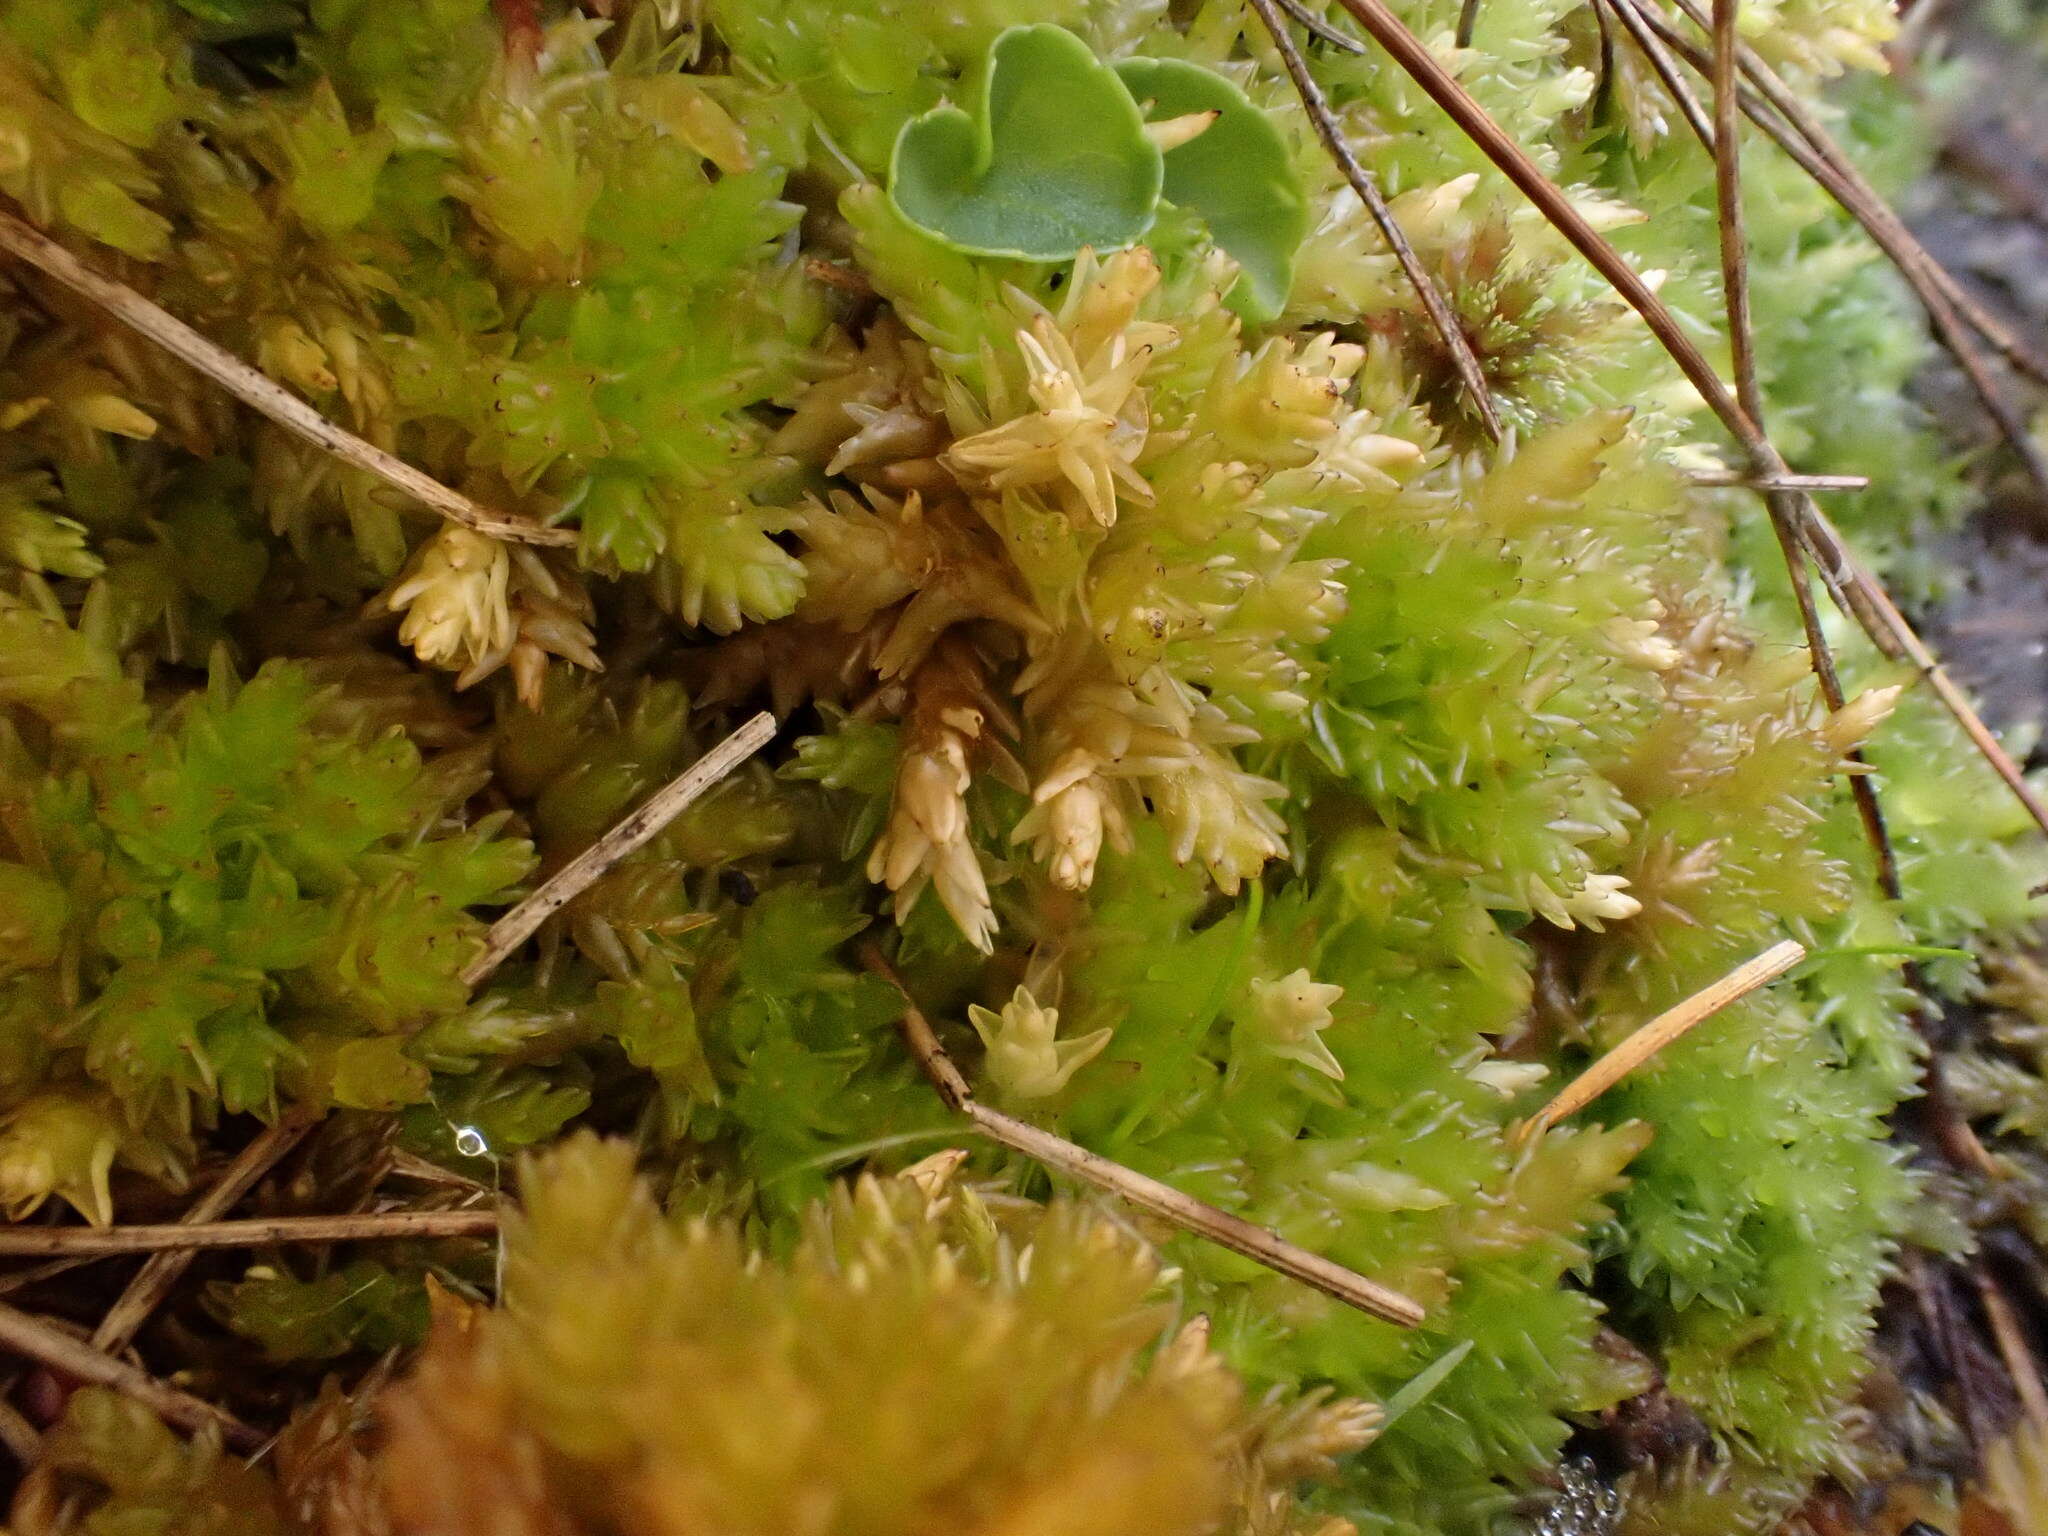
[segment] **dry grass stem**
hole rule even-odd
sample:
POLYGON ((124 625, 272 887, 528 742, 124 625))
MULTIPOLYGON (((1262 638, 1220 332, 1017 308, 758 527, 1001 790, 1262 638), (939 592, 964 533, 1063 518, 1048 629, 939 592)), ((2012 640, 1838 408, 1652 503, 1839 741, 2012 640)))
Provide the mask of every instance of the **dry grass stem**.
POLYGON ((92 271, 69 251, 14 215, 0 210, 0 247, 180 358, 254 410, 353 467, 367 472, 450 520, 492 537, 535 544, 569 546, 578 538, 574 530, 552 528, 490 510, 341 427, 249 364, 245 363, 129 287, 92 271))
POLYGON ((1761 430, 1764 422, 1761 393, 1758 383, 1749 295, 1748 257, 1741 194, 1741 145, 1739 91, 1736 60, 1736 26, 1741 0, 1712 0, 1714 134, 1711 143, 1715 172, 1719 255, 1737 402, 1761 430))
POLYGON ((226 1444, 245 1453, 255 1450, 266 1438, 260 1432, 217 1407, 154 1378, 146 1372, 101 1351, 42 1320, 11 1307, 0 1304, 0 1348, 34 1361, 82 1383, 107 1387, 143 1403, 170 1424, 192 1432, 217 1430, 226 1444))
POLYGON ((1685 80, 1673 55, 1632 0, 1596 0, 1616 17, 1649 63, 1698 140, 1710 154, 1714 153, 1715 137, 1713 125, 1705 110, 1685 80))
POLYGON ((1762 491, 1818 492, 1823 491, 1853 491, 1867 489, 1871 483, 1868 476, 1856 474, 1810 474, 1792 473, 1780 476, 1762 478, 1737 470, 1694 471, 1686 476, 1688 483, 1702 487, 1736 487, 1762 491))
MULTIPOLYGON (((1714 161, 1719 257, 1737 404, 1766 443, 1763 397, 1758 381, 1749 293, 1748 255, 1741 197, 1741 89, 1737 65, 1737 21, 1741 0, 1713 0, 1711 68, 1714 132, 1704 141, 1714 161)), ((1846 694, 1809 583, 1807 554, 1800 536, 1801 501, 1777 483, 1759 486, 1783 558, 1811 662, 1824 703, 1831 712, 1843 708, 1846 694)), ((1850 792, 1876 863, 1880 888, 1889 900, 1900 898, 1897 858, 1874 784, 1865 775, 1850 779, 1850 792)), ((1851 751, 1851 761, 1862 764, 1861 752, 1851 751)))
POLYGON ((979 1103, 933 1029, 875 945, 864 946, 864 963, 894 986, 902 1000, 901 1030, 914 1057, 942 1100, 993 1141, 1124 1200, 1170 1224, 1203 1237, 1372 1316, 1405 1327, 1419 1326, 1427 1316, 1416 1302, 1349 1269, 1299 1247, 1273 1233, 1012 1116, 979 1103))
MULTIPOLYGON (((299 1114, 265 1129, 244 1148, 220 1179, 196 1201, 181 1220, 186 1224, 208 1223, 223 1216, 302 1139, 315 1122, 315 1114, 299 1114)), ((134 1276, 92 1335, 92 1346, 116 1354, 124 1349, 156 1306, 161 1302, 191 1263, 192 1250, 155 1253, 134 1276)))
POLYGON ((1532 1139, 1591 1102, 1704 1020, 1783 975, 1807 955, 1803 944, 1785 939, 1641 1026, 1587 1069, 1517 1130, 1518 1139, 1532 1139))
POLYGON ((284 1244, 385 1240, 418 1240, 489 1235, 497 1230, 500 1216, 494 1207, 457 1210, 398 1211, 219 1221, 116 1225, 111 1227, 15 1227, 0 1229, 0 1256, 102 1256, 139 1253, 191 1253, 199 1250, 238 1249, 284 1244))
POLYGON ((24 1470, 39 1461, 42 1447, 41 1435, 30 1421, 10 1402, 0 1398, 0 1443, 24 1470))
POLYGON ((1463 386, 1491 439, 1500 440, 1502 428, 1479 362, 1470 341, 1437 284, 1421 264, 1372 177, 1349 146, 1342 127, 1288 30, 1277 0, 1250 0, 1272 41, 1322 144, 1366 209, 1396 257, 1451 358, 1463 386))
POLYGON ((670 822, 768 742, 776 730, 774 716, 762 711, 727 737, 494 923, 487 936, 484 951, 461 973, 464 983, 473 988, 483 982, 550 917, 606 873, 661 832, 670 822))

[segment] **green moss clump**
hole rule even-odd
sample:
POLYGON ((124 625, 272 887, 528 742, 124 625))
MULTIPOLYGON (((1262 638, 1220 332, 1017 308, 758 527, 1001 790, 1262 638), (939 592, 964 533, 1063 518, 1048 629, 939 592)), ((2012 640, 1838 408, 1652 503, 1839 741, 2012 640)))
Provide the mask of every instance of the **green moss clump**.
MULTIPOLYGON (((546 1500, 610 1496, 581 1480, 608 1455, 647 1458, 646 1509, 793 1511, 806 1465, 691 1461, 645 1413, 704 1409, 646 1374, 633 1315, 677 1350, 707 1322, 660 1275, 703 1274, 795 1339, 814 1300, 870 1352, 776 1368, 834 1426, 896 1379, 924 1409, 996 1390, 985 1361, 904 1341, 950 1265, 966 1311, 1039 1294, 1003 1253, 915 1223, 876 1182, 958 1130, 894 1037, 902 997, 860 960, 877 943, 988 1099, 1415 1296, 1429 1320, 1405 1334, 1194 1241, 1159 1233, 1172 1276, 1055 1206, 1032 1251, 1079 1255, 1020 1351, 1073 1403, 1092 1359, 1148 1408, 1128 1475, 1198 1527, 1245 1467, 1238 1411, 1154 1381, 1149 1286, 1168 1287, 1256 1395, 1317 1388, 1410 1406, 1312 1499, 1327 1517, 1390 1532, 1481 1531, 1548 1473, 1575 1433, 1659 1383, 1689 1404, 1719 1460, 1712 1478, 1639 1479, 1629 1518, 1655 1523, 1659 1488, 1759 1530, 1821 1477, 1861 1475, 1853 1421, 1878 1289, 1903 1238, 1942 1227, 1887 1129, 1921 1067, 1901 954, 2016 930, 2044 861, 1946 719, 1839 631, 1852 700, 1819 705, 1760 515, 1690 476, 1728 453, 1677 372, 1585 267, 1382 55, 1313 48, 1312 69, 1469 334, 1510 436, 1489 442, 1407 280, 1318 142, 1268 41, 1242 6, 1126 0, 668 0, 497 12, 483 0, 0 0, 0 187, 51 234, 410 464, 573 542, 541 548, 442 523, 225 398, 98 311, 24 270, 0 303, 0 1193, 19 1214, 53 1193, 108 1221, 121 1187, 177 1187, 223 1117, 297 1104, 395 1116, 405 1148, 483 1183, 583 1123, 628 1136, 695 1235, 662 1224, 604 1152, 606 1203, 535 1213, 503 1311, 431 1346, 408 1399, 420 1447, 460 1438, 430 1383, 491 1393, 493 1428, 461 1454, 566 1457, 546 1500), (1172 170, 1200 123, 1153 123, 1164 168, 1140 241, 1049 261, 979 255, 907 218, 891 159, 1014 26, 1052 26, 1131 82, 1171 80, 1257 118, 1257 174, 1194 190, 1172 170), (460 978, 487 920, 764 705, 784 738, 573 901, 473 995, 460 978), (1787 934, 1818 952, 1796 977, 1713 1020, 1567 1126, 1523 1146, 1513 1129, 1594 1052, 1787 934), (1881 900, 1843 783, 1848 753, 1866 740, 1898 841, 1905 899, 1881 900), (1230 243, 1262 195, 1306 233, 1259 257, 1254 305, 1230 243), (652 1276, 585 1272, 629 1241, 660 1255, 652 1276), (904 1293, 857 1290, 854 1231, 904 1293), (1115 1347, 1051 1337, 1054 1299, 1115 1347)), ((1790 164, 1746 147, 1768 414, 1799 467, 1874 476, 1844 521, 1881 561, 1960 491, 1901 394, 1920 336, 1889 277, 1790 164)), ((1627 49, 1570 0, 1487 0, 1458 76, 1689 318, 1718 313, 1711 174, 1627 49)), ((364 1252, 205 1291, 250 1358, 352 1361, 417 1331, 420 1266, 364 1252)), ((1803 91, 1872 62, 1889 20, 1872 0, 1775 5, 1755 41, 1803 91)), ((1084 1497, 1030 1455, 1086 1455, 1060 1424, 945 1483, 975 1510, 1084 1497)), ((1042 1168, 982 1150, 991 1210, 1048 1193, 1042 1168)), ((1888 141, 1896 105, 1868 85, 1838 96, 1857 141, 1888 141)), ((767 1413, 783 1389, 722 1357, 737 1411, 767 1413)), ((906 1474, 871 1488, 877 1530, 921 1487, 906 1474)), ((1403 5, 1419 36, 1451 37, 1456 4, 1403 5)), ((1060 196, 1044 167, 995 181, 1006 197, 1060 196)), ((909 1407, 890 1457, 930 1446, 909 1407)), ((1972 968, 1947 957, 1928 976, 1958 994, 1972 968)))

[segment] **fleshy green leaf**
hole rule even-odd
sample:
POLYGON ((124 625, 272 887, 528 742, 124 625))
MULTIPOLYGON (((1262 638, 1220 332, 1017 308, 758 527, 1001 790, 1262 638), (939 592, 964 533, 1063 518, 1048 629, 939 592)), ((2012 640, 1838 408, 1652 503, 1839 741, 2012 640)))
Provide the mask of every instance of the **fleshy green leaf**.
POLYGON ((1231 295, 1232 305, 1249 320, 1269 320, 1284 307, 1292 284, 1295 254, 1310 229, 1307 199, 1291 168, 1287 148, 1274 124, 1229 79, 1187 61, 1134 58, 1116 64, 1116 72, 1149 121, 1157 122, 1200 112, 1217 112, 1217 118, 1193 138, 1165 153, 1163 193, 1167 199, 1202 216, 1217 244, 1238 262, 1244 276, 1231 295))
POLYGON ((1085 246, 1105 251, 1130 246, 1149 229, 1163 182, 1162 155, 1146 136, 1136 104, 1111 68, 1074 34, 1050 24, 1007 29, 993 43, 973 113, 946 103, 904 125, 892 155, 890 195, 905 217, 955 248, 975 254, 1042 260, 1067 260, 1085 246))

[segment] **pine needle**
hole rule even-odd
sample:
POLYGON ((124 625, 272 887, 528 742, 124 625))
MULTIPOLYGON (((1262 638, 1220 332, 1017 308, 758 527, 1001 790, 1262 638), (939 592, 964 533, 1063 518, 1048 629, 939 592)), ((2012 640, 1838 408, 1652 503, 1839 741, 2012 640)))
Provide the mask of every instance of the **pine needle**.
POLYGON ((1315 39, 1354 55, 1362 55, 1367 51, 1362 43, 1334 28, 1307 8, 1300 0, 1276 0, 1281 9, 1315 39))
MULTIPOLYGON (((1738 46, 1737 57, 1751 81, 1768 76, 1774 88, 1766 102, 1748 88, 1739 92, 1741 106, 1752 122, 1852 216, 1895 267, 1924 307, 1937 338, 1955 361, 2014 454, 2043 493, 2048 495, 2048 463, 2017 409, 2006 398, 1972 335, 1972 329, 1992 342, 2014 367, 2031 377, 2048 380, 2048 366, 2031 354, 2015 335, 1972 298, 1917 239, 1791 94, 1746 47, 1738 46), (1783 115, 1797 113, 1797 124, 1783 115)), ((1660 53, 1645 55, 1655 61, 1668 45, 1704 76, 1715 70, 1710 57, 1636 0, 1608 0, 1618 13, 1649 33, 1660 53)))
MULTIPOLYGON (((1791 473, 1784 459, 1727 388, 1674 313, 1548 177, 1381 0, 1340 0, 1341 4, 1627 302, 1749 456, 1753 474, 1767 481, 1791 473)), ((2027 785, 2021 770, 1873 576, 1862 567, 1834 525, 1808 495, 1797 496, 1797 532, 1834 600, 1857 620, 1871 640, 1888 658, 1910 661, 1982 755, 2044 833, 2048 833, 2048 805, 2027 785)))
POLYGON ((1710 470, 1688 473, 1687 482, 1700 487, 1736 487, 1762 491, 1814 492, 1819 491, 1853 491, 1867 489, 1871 483, 1868 476, 1853 474, 1792 474, 1762 477, 1736 470, 1710 470))
POLYGON ((1986 1313, 1988 1323, 2026 1417, 2038 1429, 2048 1429, 2048 1389, 2044 1389, 2039 1367, 2012 1306, 2002 1289, 1986 1269, 1979 1265, 1973 1267, 1972 1274, 1986 1313))
POLYGON ((1249 0, 1269 34, 1321 143, 1366 209, 1396 257, 1446 350, 1490 438, 1499 442, 1503 432, 1483 371, 1468 337, 1438 286, 1421 264, 1372 177, 1350 147, 1343 130, 1288 31, 1277 0, 1249 0))

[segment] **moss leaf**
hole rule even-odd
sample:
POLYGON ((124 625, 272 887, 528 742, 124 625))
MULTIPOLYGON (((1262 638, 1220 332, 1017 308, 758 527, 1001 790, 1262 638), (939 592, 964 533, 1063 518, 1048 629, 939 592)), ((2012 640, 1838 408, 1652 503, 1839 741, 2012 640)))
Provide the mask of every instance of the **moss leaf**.
POLYGON ((1135 58, 1118 62, 1116 72, 1149 121, 1162 121, 1204 111, 1220 114, 1205 130, 1164 154, 1164 197, 1202 216, 1216 242, 1237 261, 1244 275, 1230 296, 1231 306, 1250 321, 1270 320, 1284 308, 1292 284, 1295 256, 1310 227, 1306 197, 1291 168, 1287 148, 1275 126, 1231 80, 1187 61, 1135 58))
POLYGON ((889 194, 904 217, 957 249, 974 254, 1065 261, 1084 247, 1110 251, 1135 243, 1150 226, 1163 183, 1162 155, 1146 136, 1137 106, 1113 70, 1074 34, 1050 24, 1008 28, 992 45, 973 113, 946 103, 904 125, 893 151, 889 194))

